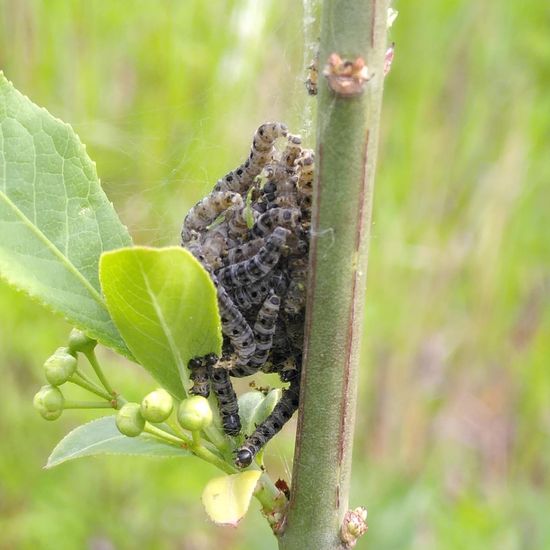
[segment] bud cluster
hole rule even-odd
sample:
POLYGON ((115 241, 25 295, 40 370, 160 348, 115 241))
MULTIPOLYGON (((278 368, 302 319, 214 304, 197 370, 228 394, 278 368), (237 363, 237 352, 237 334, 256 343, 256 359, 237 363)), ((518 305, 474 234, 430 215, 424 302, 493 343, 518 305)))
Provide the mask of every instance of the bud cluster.
MULTIPOLYGON (((120 432, 129 437, 135 437, 141 434, 144 430, 147 422, 154 424, 158 424, 168 420, 174 409, 174 402, 172 396, 164 389, 160 388, 146 395, 140 403, 126 403, 118 412, 116 418, 116 424, 120 432)), ((205 429, 212 423, 213 414, 207 399, 201 396, 192 396, 178 404, 176 417, 179 424, 183 429, 195 432, 205 429)))
MULTIPOLYGON (((81 408, 78 403, 67 403, 59 387, 69 382, 74 382, 78 376, 77 371, 78 361, 77 356, 78 352, 87 354, 92 353, 97 343, 78 329, 73 329, 70 334, 67 346, 59 347, 43 364, 44 375, 48 384, 42 387, 34 396, 33 405, 43 418, 47 420, 55 420, 60 417, 65 408, 81 408)), ((86 409, 91 405, 87 402, 86 409)))
POLYGON ((173 397, 165 390, 160 388, 146 395, 142 400, 141 404, 133 402, 124 404, 118 412, 116 418, 116 425, 121 433, 129 437, 135 437, 141 434, 145 427, 145 422, 156 423, 161 423, 168 419, 172 412, 173 408, 173 397))

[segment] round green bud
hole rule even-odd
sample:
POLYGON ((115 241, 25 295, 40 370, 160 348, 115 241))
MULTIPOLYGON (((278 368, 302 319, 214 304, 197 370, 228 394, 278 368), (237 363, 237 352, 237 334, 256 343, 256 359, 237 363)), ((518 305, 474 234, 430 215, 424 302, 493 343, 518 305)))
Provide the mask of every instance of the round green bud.
POLYGON ((172 412, 173 408, 173 400, 171 395, 164 389, 160 388, 150 393, 144 397, 141 403, 141 413, 145 420, 154 423, 162 422, 168 418, 172 412))
POLYGON ((61 415, 64 409, 60 409, 56 411, 44 411, 46 410, 39 411, 42 418, 49 421, 53 421, 58 419, 61 415))
POLYGON ((49 383, 54 386, 60 386, 69 380, 76 370, 77 366, 77 361, 75 357, 69 353, 68 348, 59 348, 53 355, 48 358, 44 364, 45 376, 49 383))
POLYGON ((34 408, 41 414, 41 416, 47 420, 54 420, 60 417, 62 413, 64 405, 64 398, 62 393, 57 387, 49 385, 44 385, 35 395, 33 401, 34 408))
POLYGON ((80 352, 85 353, 94 349, 97 344, 97 341, 88 337, 85 333, 78 329, 73 328, 70 333, 68 342, 69 350, 72 353, 80 352))
POLYGON ((145 420, 141 414, 140 409, 140 405, 137 403, 125 403, 118 412, 115 419, 117 427, 122 434, 131 437, 135 437, 141 434, 145 425, 145 420))
POLYGON ((213 417, 209 402, 206 398, 197 395, 188 398, 180 403, 177 415, 178 421, 182 428, 192 431, 195 431, 203 429, 209 426, 212 422, 213 417))

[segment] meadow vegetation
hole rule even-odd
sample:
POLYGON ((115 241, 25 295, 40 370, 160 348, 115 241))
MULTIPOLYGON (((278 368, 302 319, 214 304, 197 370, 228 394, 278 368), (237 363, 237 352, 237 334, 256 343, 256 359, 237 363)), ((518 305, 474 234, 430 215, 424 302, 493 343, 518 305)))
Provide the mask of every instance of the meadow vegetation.
MULTIPOLYGON (((399 14, 390 36, 396 43, 396 58, 386 82, 369 264, 365 335, 351 504, 368 506, 370 529, 356 549, 546 548, 550 543, 550 414, 550 251, 549 206, 550 67, 549 16, 545 3, 528 0, 522 3, 427 0, 418 4, 396 3, 399 14)), ((133 3, 50 0, 0 0, 0 67, 18 89, 74 127, 96 165, 105 190, 137 244, 160 246, 178 243, 181 221, 189 208, 246 155, 254 129, 265 120, 281 120, 313 146, 313 105, 302 84, 315 31, 308 28, 304 44, 303 5, 289 0, 156 2, 143 0, 133 3)), ((200 490, 217 471, 203 462, 109 457, 76 461, 47 472, 41 469, 55 443, 71 428, 97 414, 67 411, 57 423, 45 424, 32 407, 32 397, 43 382, 42 362, 65 341, 71 327, 0 282, 0 548, 228 548, 276 548, 276 543, 256 506, 236 530, 212 526, 201 507, 200 490)), ((105 350, 99 351, 111 377, 129 399, 138 400, 157 385, 142 371, 105 350)), ((290 477, 293 425, 269 445, 266 461, 274 476, 290 477)))

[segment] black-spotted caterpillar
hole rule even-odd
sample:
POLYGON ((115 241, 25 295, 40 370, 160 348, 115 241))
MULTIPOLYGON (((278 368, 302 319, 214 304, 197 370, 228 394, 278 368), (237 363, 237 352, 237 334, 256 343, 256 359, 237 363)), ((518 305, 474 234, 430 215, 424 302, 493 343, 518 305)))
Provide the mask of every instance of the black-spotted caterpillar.
POLYGON ((216 286, 224 340, 222 357, 208 356, 191 360, 189 366, 193 383, 190 393, 207 396, 211 390, 217 397, 224 432, 237 436, 241 428, 236 395, 229 377, 245 377, 261 371, 278 373, 282 380, 290 383, 272 412, 236 451, 235 464, 240 467, 248 466, 256 454, 282 427, 291 417, 298 406, 302 354, 314 160, 313 151, 301 148, 301 137, 288 133, 286 126, 280 123, 267 123, 260 126, 255 133, 250 153, 246 161, 217 182, 212 192, 194 206, 186 216, 181 233, 182 245, 192 252, 210 274, 216 286), (278 139, 285 141, 280 151, 275 145, 278 139))

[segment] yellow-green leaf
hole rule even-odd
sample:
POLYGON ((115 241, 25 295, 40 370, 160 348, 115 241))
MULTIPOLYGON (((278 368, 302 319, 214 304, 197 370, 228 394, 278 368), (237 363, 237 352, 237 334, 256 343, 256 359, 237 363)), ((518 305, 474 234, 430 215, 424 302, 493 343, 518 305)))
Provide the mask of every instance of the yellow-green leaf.
POLYGON ((261 471, 257 470, 253 470, 216 478, 209 481, 203 492, 202 501, 208 515, 216 524, 235 525, 244 517, 248 509, 258 481, 261 475, 261 471))
POLYGON ((257 425, 261 424, 271 413, 282 395, 282 389, 272 389, 266 396, 261 392, 256 390, 243 394, 238 398, 239 410, 243 433, 249 435, 253 433, 257 425))
POLYGON ((100 280, 109 311, 126 343, 139 363, 151 373, 160 384, 178 398, 184 398, 189 379, 188 362, 193 357, 213 353, 220 354, 222 340, 215 288, 208 274, 190 252, 179 247, 157 249, 142 247, 132 247, 107 253, 102 256, 100 264, 100 280))

